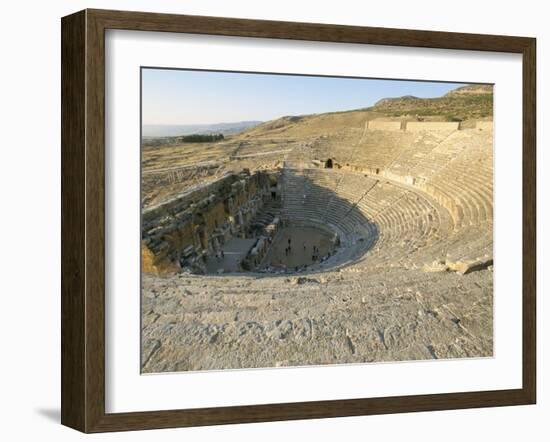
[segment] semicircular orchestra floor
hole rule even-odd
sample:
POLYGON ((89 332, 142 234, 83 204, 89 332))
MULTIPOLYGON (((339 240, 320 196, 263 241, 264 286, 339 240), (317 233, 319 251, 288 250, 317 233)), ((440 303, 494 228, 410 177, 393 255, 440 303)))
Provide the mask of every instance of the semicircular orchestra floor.
POLYGON ((336 234, 331 235, 324 230, 309 226, 303 226, 295 227, 289 226, 281 229, 274 238, 271 248, 258 268, 259 271, 280 270, 295 270, 293 271, 306 270, 310 266, 317 263, 323 262, 330 258, 338 246, 338 239, 336 234))

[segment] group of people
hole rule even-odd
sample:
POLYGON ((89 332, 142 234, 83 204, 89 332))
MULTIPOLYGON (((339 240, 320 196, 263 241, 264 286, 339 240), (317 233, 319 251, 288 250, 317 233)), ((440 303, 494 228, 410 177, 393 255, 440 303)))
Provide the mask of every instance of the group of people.
MULTIPOLYGON (((320 262, 324 262, 325 261, 329 258, 331 257, 332 253, 331 251, 328 251, 328 254, 321 257, 320 256, 320 252, 319 248, 314 245, 313 246, 313 250, 312 261, 314 261, 314 262, 320 259, 320 262)), ((304 248, 305 250, 305 246, 304 244, 304 248)))
MULTIPOLYGON (((288 267, 283 263, 283 259, 279 258, 274 260, 268 265, 262 268, 262 272, 273 272, 279 269, 278 273, 284 273, 289 271, 298 272, 308 271, 308 265, 304 264, 292 267, 288 267)), ((333 254, 333 252, 329 251, 321 257, 321 251, 319 247, 315 245, 311 246, 313 264, 318 263, 322 263, 329 259, 333 254)), ((293 247, 292 239, 288 237, 285 249, 285 256, 289 256, 292 255, 293 247)), ((303 241, 303 248, 304 254, 308 252, 309 246, 303 241)))
POLYGON ((291 244, 291 238, 289 238, 288 241, 288 245, 285 249, 285 256, 289 256, 290 255, 292 251, 291 244))
MULTIPOLYGON (((320 256, 320 248, 313 244, 312 249, 312 261, 315 261, 314 262, 318 260, 320 256)), ((285 249, 285 256, 290 256, 292 253, 292 242, 291 238, 288 238, 288 244, 285 249)), ((303 244, 303 248, 304 252, 307 252, 307 246, 305 242, 303 244)))
MULTIPOLYGON (((313 248, 312 261, 316 261, 319 257, 319 248, 314 245, 313 244, 313 248)), ((305 248, 305 245, 304 246, 305 248)))

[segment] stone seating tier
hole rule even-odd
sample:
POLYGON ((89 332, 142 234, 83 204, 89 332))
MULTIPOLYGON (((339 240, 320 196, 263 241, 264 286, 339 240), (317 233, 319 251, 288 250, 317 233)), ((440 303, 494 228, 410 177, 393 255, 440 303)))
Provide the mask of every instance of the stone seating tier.
POLYGON ((360 238, 370 241, 373 245, 359 265, 363 268, 401 265, 409 267, 418 267, 426 264, 426 259, 445 259, 447 255, 463 255, 463 259, 491 251, 492 241, 485 236, 481 239, 466 227, 481 225, 491 231, 489 224, 492 212, 489 195, 492 186, 478 186, 455 180, 456 185, 453 190, 447 185, 433 188, 447 199, 442 204, 426 193, 388 180, 353 172, 328 169, 286 169, 283 173, 283 194, 282 213, 287 219, 298 218, 304 219, 311 218, 334 226, 350 240, 360 238), (445 206, 456 205, 454 214, 449 213, 445 206))

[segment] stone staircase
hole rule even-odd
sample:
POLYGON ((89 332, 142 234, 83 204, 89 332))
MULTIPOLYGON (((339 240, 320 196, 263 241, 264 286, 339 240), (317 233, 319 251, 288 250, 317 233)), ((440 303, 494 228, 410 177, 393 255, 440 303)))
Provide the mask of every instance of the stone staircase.
POLYGON ((280 199, 270 199, 265 201, 263 206, 259 209, 250 223, 250 233, 254 235, 258 235, 270 224, 274 221, 274 219, 281 216, 282 204, 280 199))

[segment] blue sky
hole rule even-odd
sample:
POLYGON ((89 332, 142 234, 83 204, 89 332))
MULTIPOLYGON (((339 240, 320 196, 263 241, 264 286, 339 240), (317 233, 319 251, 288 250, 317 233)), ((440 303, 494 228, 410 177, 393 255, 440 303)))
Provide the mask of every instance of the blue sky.
POLYGON ((301 76, 154 69, 145 67, 142 71, 142 112, 143 124, 206 124, 252 120, 269 120, 288 115, 296 115, 348 110, 371 106, 381 98, 411 95, 422 97, 438 97, 455 88, 464 85, 460 83, 428 82, 301 76))

